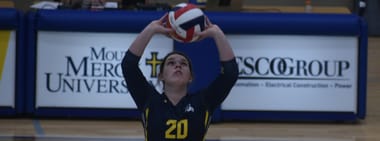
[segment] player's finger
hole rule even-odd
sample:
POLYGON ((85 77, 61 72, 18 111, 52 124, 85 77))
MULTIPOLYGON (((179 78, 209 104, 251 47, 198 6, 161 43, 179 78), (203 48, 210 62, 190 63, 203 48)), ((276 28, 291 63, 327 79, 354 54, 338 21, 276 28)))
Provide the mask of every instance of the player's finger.
POLYGON ((160 23, 164 23, 168 16, 168 13, 166 13, 159 19, 160 23))
POLYGON ((198 37, 197 41, 198 41, 202 40, 206 38, 207 31, 200 31, 202 32, 197 32, 196 31, 195 36, 198 37))
POLYGON ((207 26, 213 25, 212 24, 208 17, 206 16, 205 15, 206 25, 207 26))

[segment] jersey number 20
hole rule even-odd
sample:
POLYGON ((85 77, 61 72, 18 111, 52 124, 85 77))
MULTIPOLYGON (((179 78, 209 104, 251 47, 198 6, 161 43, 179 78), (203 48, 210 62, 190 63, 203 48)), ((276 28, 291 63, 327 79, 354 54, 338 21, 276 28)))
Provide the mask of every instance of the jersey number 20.
POLYGON ((167 126, 168 124, 168 128, 165 133, 165 138, 168 139, 185 139, 188 135, 188 121, 187 119, 183 119, 178 121, 178 120, 169 119, 166 123, 167 126))

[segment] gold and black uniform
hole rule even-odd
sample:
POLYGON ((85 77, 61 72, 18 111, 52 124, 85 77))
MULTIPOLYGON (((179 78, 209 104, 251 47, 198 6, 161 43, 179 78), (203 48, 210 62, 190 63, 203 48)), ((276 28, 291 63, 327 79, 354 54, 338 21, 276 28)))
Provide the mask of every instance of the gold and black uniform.
POLYGON ((200 141, 204 140, 213 112, 224 100, 238 78, 238 68, 235 59, 223 62, 221 62, 222 71, 212 83, 206 88, 193 93, 188 93, 177 105, 173 105, 166 96, 165 93, 161 94, 149 83, 143 75, 138 65, 140 58, 129 51, 128 51, 124 57, 122 64, 123 74, 127 84, 127 87, 142 115, 142 120, 145 131, 145 137, 147 141, 170 141, 174 140, 193 141, 200 141))

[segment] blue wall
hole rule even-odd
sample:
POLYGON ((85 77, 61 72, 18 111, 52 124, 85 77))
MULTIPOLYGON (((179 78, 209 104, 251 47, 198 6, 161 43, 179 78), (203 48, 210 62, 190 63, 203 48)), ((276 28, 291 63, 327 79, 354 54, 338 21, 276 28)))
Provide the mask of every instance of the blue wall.
MULTIPOLYGON (((23 87, 17 90, 17 101, 19 109, 15 110, 27 114, 38 116, 60 116, 69 115, 75 117, 126 117, 139 118, 137 110, 101 109, 51 108, 34 110, 35 100, 35 82, 36 32, 40 30, 61 31, 92 32, 107 32, 138 33, 151 21, 160 18, 165 12, 139 11, 100 11, 95 12, 91 11, 51 10, 43 10, 27 13, 25 18, 15 10, 5 10, 0 11, 0 19, 4 19, 8 22, 0 22, 0 28, 11 29, 18 29, 18 33, 24 36, 18 36, 18 60, 25 60, 17 64, 18 68, 17 87, 23 87), (21 54, 24 49, 28 54, 21 54), (27 41, 26 45, 19 41, 27 41)), ((331 36, 335 35, 344 36, 357 36, 360 42, 359 47, 359 68, 366 68, 367 64, 367 25, 361 18, 355 15, 347 14, 315 14, 293 13, 249 13, 227 12, 205 12, 214 24, 218 24, 223 31, 227 34, 253 34, 264 35, 268 34, 287 35, 324 35, 331 36)), ((218 110, 215 121, 226 120, 280 119, 292 120, 355 120, 359 118, 365 118, 366 80, 366 69, 360 69, 358 87, 359 98, 358 113, 328 113, 288 112, 266 112, 244 111, 224 111, 218 110)), ((207 39, 200 42, 186 44, 174 42, 175 50, 182 51, 189 55, 194 65, 195 75, 195 80, 190 88, 190 92, 207 86, 215 77, 219 69, 217 51, 214 43, 212 39, 207 39)), ((1 116, 9 112, 0 112, 1 116)))

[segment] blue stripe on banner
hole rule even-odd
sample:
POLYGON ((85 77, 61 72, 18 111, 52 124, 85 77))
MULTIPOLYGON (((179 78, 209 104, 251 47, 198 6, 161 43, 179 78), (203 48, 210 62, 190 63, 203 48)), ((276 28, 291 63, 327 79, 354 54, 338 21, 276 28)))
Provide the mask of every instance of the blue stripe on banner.
MULTIPOLYGON (((314 35, 337 35, 358 36, 360 33, 360 21, 357 15, 349 14, 329 14, 307 13, 252 13, 230 12, 204 12, 208 16, 212 23, 218 24, 226 34, 281 34, 314 35)), ((38 19, 37 29, 43 30, 76 31, 107 32, 131 32, 138 33, 148 24, 153 20, 159 19, 160 17, 164 15, 164 12, 148 11, 101 11, 97 12, 91 11, 78 11, 56 10, 41 10, 37 12, 38 19)))
POLYGON ((19 23, 18 18, 19 14, 17 10, 12 8, 1 8, 0 11, 0 18, 1 20, 0 25, 0 29, 12 29, 17 27, 19 23))
POLYGON ((163 12, 149 11, 92 11, 58 10, 41 10, 37 12, 38 21, 37 26, 37 30, 46 30, 63 31, 102 32, 126 32, 139 33, 148 24, 152 21, 158 19, 165 14, 163 12))
POLYGON ((360 34, 360 21, 357 15, 347 14, 328 14, 306 13, 250 13, 228 12, 204 12, 210 18, 211 22, 216 24, 223 29, 224 32, 228 34, 276 34, 307 35, 329 35, 350 36, 354 35, 356 36, 360 34))

